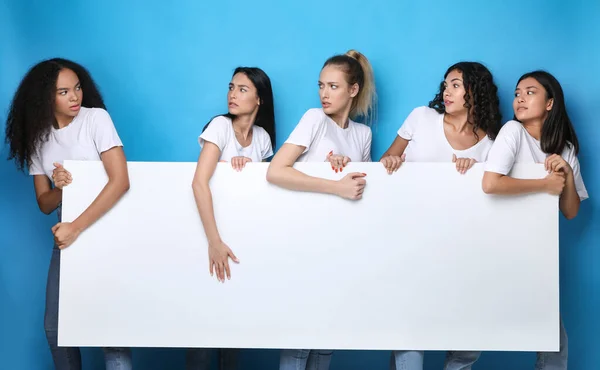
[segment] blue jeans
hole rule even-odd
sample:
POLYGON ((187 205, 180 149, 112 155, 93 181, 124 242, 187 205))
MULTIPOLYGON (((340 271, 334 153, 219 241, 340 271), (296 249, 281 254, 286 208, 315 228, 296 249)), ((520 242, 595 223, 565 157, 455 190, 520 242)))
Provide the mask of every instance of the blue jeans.
POLYGON ((211 356, 214 351, 218 352, 218 370, 236 370, 238 367, 239 349, 220 349, 198 348, 191 349, 188 349, 186 353, 186 361, 185 370, 209 370, 211 367, 211 356))
POLYGON ((333 351, 327 350, 309 350, 285 349, 281 351, 279 370, 328 370, 330 364, 333 351))
MULTIPOLYGON (((57 341, 59 297, 60 261, 60 250, 55 246, 53 250, 48 275, 46 294, 46 302, 44 324, 47 339, 51 352, 56 370, 82 370, 80 348, 68 347, 59 347, 57 341)), ((104 348, 105 364, 107 370, 132 370, 132 358, 130 349, 126 348, 104 348)))
MULTIPOLYGON (((560 325, 560 343, 559 352, 538 352, 535 366, 535 370, 567 370, 568 354, 568 338, 561 318, 560 325)), ((424 352, 420 351, 393 351, 393 354, 390 368, 393 370, 423 370, 423 360, 424 352)), ((444 370, 471 370, 473 365, 478 359, 481 354, 481 351, 450 351, 447 353, 444 370)))

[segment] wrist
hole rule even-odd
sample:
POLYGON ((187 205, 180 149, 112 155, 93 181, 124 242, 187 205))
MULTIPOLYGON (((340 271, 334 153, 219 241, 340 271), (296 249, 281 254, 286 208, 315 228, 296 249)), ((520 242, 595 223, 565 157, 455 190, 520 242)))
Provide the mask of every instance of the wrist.
POLYGON ((77 233, 81 233, 85 228, 85 227, 79 219, 77 219, 72 222, 71 221, 71 226, 74 228, 77 233))

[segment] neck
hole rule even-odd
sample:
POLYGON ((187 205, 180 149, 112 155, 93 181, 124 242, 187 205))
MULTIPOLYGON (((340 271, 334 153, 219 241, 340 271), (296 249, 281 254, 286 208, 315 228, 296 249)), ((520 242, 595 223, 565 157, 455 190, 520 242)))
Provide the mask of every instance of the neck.
POLYGON ((256 116, 256 111, 250 115, 241 115, 237 116, 232 120, 232 124, 235 131, 242 135, 244 139, 247 139, 249 135, 255 120, 256 116))
POLYGON ((444 117, 445 121, 453 127, 456 132, 462 133, 469 132, 472 125, 468 121, 468 111, 463 111, 465 112, 461 112, 454 114, 450 114, 446 113, 444 117))
POLYGON ((337 125, 343 129, 347 128, 349 123, 349 118, 350 106, 349 106, 340 112, 333 114, 329 115, 329 116, 337 125))
POLYGON ((59 129, 61 129, 67 126, 73 121, 74 117, 58 113, 55 113, 55 117, 58 130, 59 129))
POLYGON ((527 121, 521 122, 521 123, 528 133, 537 140, 541 140, 541 133, 544 120, 540 119, 533 119, 527 121))

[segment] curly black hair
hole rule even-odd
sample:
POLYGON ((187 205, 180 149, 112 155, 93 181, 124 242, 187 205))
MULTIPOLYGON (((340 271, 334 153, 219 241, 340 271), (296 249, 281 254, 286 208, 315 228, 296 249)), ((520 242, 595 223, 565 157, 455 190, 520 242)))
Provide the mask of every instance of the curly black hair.
POLYGON ((64 69, 72 70, 78 76, 82 90, 84 93, 81 105, 88 108, 106 108, 99 90, 88 71, 82 66, 69 60, 58 58, 41 61, 31 68, 23 78, 13 98, 9 111, 6 123, 5 141, 9 144, 9 153, 8 160, 15 160, 18 170, 22 171, 27 166, 31 166, 31 157, 42 144, 47 141, 52 127, 57 127, 55 115, 55 105, 56 83, 60 71, 64 69))
MULTIPOLYGON (((494 140, 500 130, 502 117, 500 112, 499 101, 497 94, 498 89, 494 82, 491 72, 483 65, 477 62, 460 62, 450 66, 444 76, 444 79, 454 70, 460 71, 463 76, 463 81, 465 92, 464 98, 465 102, 464 106, 468 111, 468 122, 473 124, 473 132, 478 140, 477 130, 480 129, 485 132, 490 139, 494 140)), ((435 96, 433 100, 429 102, 429 107, 434 109, 440 114, 445 112, 445 108, 443 100, 444 86, 444 80, 440 84, 439 92, 435 96)))

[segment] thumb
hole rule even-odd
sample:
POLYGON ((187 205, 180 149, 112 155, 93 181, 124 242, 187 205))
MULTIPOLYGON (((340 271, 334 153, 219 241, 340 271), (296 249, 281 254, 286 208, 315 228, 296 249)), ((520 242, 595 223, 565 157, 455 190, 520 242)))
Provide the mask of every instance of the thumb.
POLYGON ((453 154, 452 158, 452 162, 455 163, 457 160, 456 154, 453 154))
POLYGON ((51 230, 52 230, 53 234, 54 233, 59 229, 62 224, 63 223, 57 223, 57 224, 53 226, 51 230))
POLYGON ((59 168, 63 167, 62 164, 61 164, 58 162, 54 162, 53 165, 57 168, 59 168))
POLYGON ((405 161, 406 155, 406 153, 403 153, 401 157, 401 160, 404 161, 405 161))
POLYGON ((234 262, 239 263, 239 260, 231 250, 231 248, 228 252, 229 257, 234 261, 234 262))

